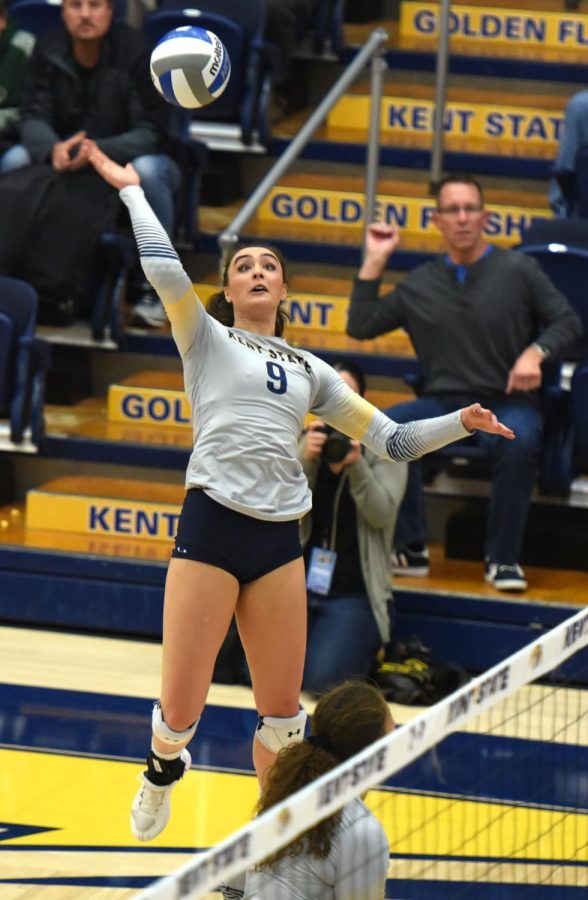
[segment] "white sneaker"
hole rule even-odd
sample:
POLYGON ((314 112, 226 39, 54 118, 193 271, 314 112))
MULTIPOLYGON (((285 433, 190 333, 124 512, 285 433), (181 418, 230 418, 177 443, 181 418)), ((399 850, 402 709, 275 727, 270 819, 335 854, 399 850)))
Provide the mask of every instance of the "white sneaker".
POLYGON ((136 305, 132 309, 131 324, 140 326, 157 328, 163 326, 168 320, 163 306, 157 294, 152 290, 147 290, 136 305))
MULTIPOLYGON (((179 779, 166 786, 157 786, 142 775, 142 785, 134 800, 131 811, 131 829, 136 838, 142 841, 151 841, 160 834, 166 826, 170 817, 170 803, 171 791, 179 779)), ((184 748, 181 753, 180 758, 184 765, 184 773, 191 767, 191 754, 184 748)))

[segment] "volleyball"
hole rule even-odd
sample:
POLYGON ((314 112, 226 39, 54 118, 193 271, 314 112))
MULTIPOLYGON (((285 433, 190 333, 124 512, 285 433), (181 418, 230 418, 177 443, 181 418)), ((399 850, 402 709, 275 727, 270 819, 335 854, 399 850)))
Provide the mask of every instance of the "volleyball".
POLYGON ((182 26, 167 33, 158 41, 151 54, 150 67, 151 77, 156 88, 167 101, 182 108, 195 109, 209 105, 223 93, 229 80, 231 69, 229 56, 221 40, 212 32, 196 26, 182 26))

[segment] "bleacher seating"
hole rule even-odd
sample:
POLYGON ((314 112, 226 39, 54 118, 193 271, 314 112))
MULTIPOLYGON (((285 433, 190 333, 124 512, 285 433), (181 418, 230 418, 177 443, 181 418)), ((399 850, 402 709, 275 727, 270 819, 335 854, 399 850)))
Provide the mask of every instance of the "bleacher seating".
POLYGON ((38 444, 44 432, 44 401, 45 379, 50 360, 49 346, 35 335, 38 301, 37 293, 31 285, 19 279, 0 275, 0 415, 8 417, 10 422, 10 440, 16 444, 22 443, 26 430, 30 427, 32 443, 38 444))
MULTIPOLYGON (((47 410, 48 427, 39 452, 9 500, 24 511, 0 541, 0 567, 6 588, 3 608, 16 621, 73 627, 159 635, 166 548, 153 552, 158 542, 133 539, 128 532, 126 508, 111 533, 76 536, 39 528, 27 535, 24 502, 27 491, 54 484, 53 460, 66 461, 68 475, 93 475, 75 488, 105 499, 91 479, 108 474, 107 464, 146 500, 146 485, 176 484, 180 492, 191 440, 177 363, 175 396, 137 381, 140 368, 170 372, 178 357, 168 329, 153 332, 127 331, 118 350, 64 346, 70 335, 60 335, 64 378, 75 383, 77 371, 92 370, 92 389, 78 388, 75 400, 59 400, 47 410), (124 415, 113 421, 105 417, 106 389, 130 376, 135 382, 126 386, 124 415), (28 577, 43 599, 24 608, 18 597, 21 577, 28 577)), ((362 84, 355 84, 331 122, 313 136, 300 162, 266 202, 264 212, 240 236, 268 239, 284 249, 295 270, 294 295, 289 340, 333 362, 335 356, 354 356, 366 369, 383 405, 389 405, 403 373, 416 367, 407 335, 400 332, 361 344, 345 338, 345 305, 360 256, 366 137, 369 120, 368 71, 362 84)), ((483 181, 493 220, 492 242, 512 247, 529 225, 548 224, 547 181, 555 151, 554 134, 563 113, 568 85, 549 60, 539 66, 527 47, 523 59, 515 59, 512 48, 487 44, 477 57, 472 37, 452 51, 444 167, 474 172, 483 181)), ((569 572, 566 595, 564 574, 549 569, 548 553, 531 574, 529 591, 523 602, 507 601, 481 582, 479 557, 471 564, 446 560, 437 542, 430 579, 395 584, 399 627, 416 631, 442 655, 458 661, 465 645, 481 666, 491 663, 507 641, 509 652, 525 643, 534 627, 549 627, 579 600, 576 573, 569 572)), ((414 53, 399 41, 394 21, 385 55, 393 71, 386 74, 379 180, 381 210, 403 231, 403 245, 384 277, 388 284, 436 250, 436 233, 428 218, 428 172, 431 141, 430 112, 434 94, 435 34, 423 37, 414 53)), ((251 157, 252 144, 230 159, 235 170, 247 169, 243 195, 233 193, 226 206, 201 207, 198 247, 182 257, 194 282, 217 283, 218 236, 235 215, 235 199, 242 200, 267 169, 268 158, 284 149, 300 127, 301 115, 275 124, 266 156, 251 157)), ((341 68, 316 20, 315 69, 307 46, 299 70, 312 81, 313 104, 318 101, 341 68)), ((241 0, 195 1, 194 7, 224 18, 238 5, 250 14, 255 4, 241 0)), ((572 498, 534 497, 534 509, 584 515, 572 498)), ((191 117, 191 133, 213 128, 222 108, 219 102, 191 117)), ((361 21, 341 57, 348 59, 376 23, 361 21)), ((105 302, 99 324, 123 337, 119 321, 105 302)), ((253 142, 269 135, 256 112, 248 122, 253 142)), ((445 517, 449 503, 433 485, 427 498, 445 517)), ((568 450, 571 432, 561 428, 562 444, 553 448, 556 461, 568 450)), ((582 474, 584 465, 577 430, 573 473, 582 474)), ((343 2, 326 0, 317 10, 341 11, 343 2)), ((583 416, 586 404, 579 389, 575 395, 578 415, 583 416)), ((258 47, 260 65, 269 65, 270 49, 258 47)), ((263 117, 269 84, 265 80, 259 93, 263 117)), ((464 503, 484 497, 473 489, 470 496, 455 494, 464 503)), ((157 36, 180 22, 162 19, 157 36)), ((232 122, 233 130, 243 136, 239 109, 232 122)), ((237 88, 241 70, 231 55, 237 88)), ((581 387, 583 368, 579 364, 574 384, 581 387)), ((176 14, 188 7, 176 0, 176 14)), ((503 1, 497 16, 509 13, 503 1)), ((346 42, 353 30, 345 26, 346 42)))

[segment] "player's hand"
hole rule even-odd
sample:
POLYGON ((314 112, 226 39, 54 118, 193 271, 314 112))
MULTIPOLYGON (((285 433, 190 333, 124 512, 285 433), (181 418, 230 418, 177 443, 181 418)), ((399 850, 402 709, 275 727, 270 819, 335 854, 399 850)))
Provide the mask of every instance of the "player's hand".
POLYGON ((89 161, 99 175, 110 184, 120 191, 123 187, 140 184, 140 179, 138 174, 130 162, 122 166, 112 160, 96 146, 92 150, 89 156, 89 161))
POLYGON ((519 391, 526 392, 537 389, 541 385, 542 379, 541 363, 544 357, 533 347, 528 347, 517 359, 509 373, 506 390, 506 394, 510 394, 514 391, 519 391))
POLYGON ((509 439, 514 439, 515 435, 513 431, 499 421, 494 413, 490 410, 483 408, 478 402, 461 410, 461 419, 464 426, 467 430, 472 432, 477 430, 499 435, 509 439))
POLYGON ((304 438, 303 455, 306 460, 311 461, 315 461, 320 457, 324 445, 327 439, 324 422, 318 419, 313 419, 308 425, 304 438))

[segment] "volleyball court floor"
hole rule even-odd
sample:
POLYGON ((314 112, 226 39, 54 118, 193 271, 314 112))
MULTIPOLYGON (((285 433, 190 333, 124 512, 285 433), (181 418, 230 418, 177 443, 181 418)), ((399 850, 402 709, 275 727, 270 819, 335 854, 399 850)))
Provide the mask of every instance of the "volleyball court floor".
MULTIPOLYGON (((129 811, 148 744, 151 706, 159 687, 160 649, 156 644, 7 627, 0 629, 0 899, 69 900, 73 898, 115 900, 133 898, 154 879, 179 867, 196 851, 214 845, 250 819, 258 793, 251 765, 251 740, 257 718, 248 689, 213 685, 197 736, 191 746, 193 768, 174 792, 172 818, 162 836, 147 845, 134 840, 129 828, 129 811)), ((387 831, 392 851, 386 896, 397 900, 451 898, 562 898, 588 897, 588 833, 587 826, 588 760, 585 720, 580 738, 572 740, 560 761, 563 775, 569 763, 584 759, 576 791, 562 788, 538 804, 524 796, 525 779, 512 762, 507 778, 487 776, 483 799, 477 798, 472 779, 479 777, 480 760, 491 759, 490 738, 482 735, 452 735, 462 748, 455 764, 429 754, 408 783, 402 776, 367 796, 387 831), (479 823, 497 805, 512 813, 509 825, 459 855, 451 848, 447 829, 433 833, 424 826, 434 820, 438 803, 447 796, 467 798, 468 816, 479 823), (547 807, 563 811, 538 859, 536 846, 521 852, 521 830, 531 831, 547 807), (445 863, 434 877, 425 876, 420 886, 406 879, 406 864, 434 858, 445 863), (415 824, 413 838, 397 844, 398 823, 409 815, 415 824)), ((539 778, 543 767, 554 765, 540 738, 541 728, 530 723, 525 737, 533 743, 539 778)), ((396 720, 403 723, 421 710, 392 706, 396 720)))

